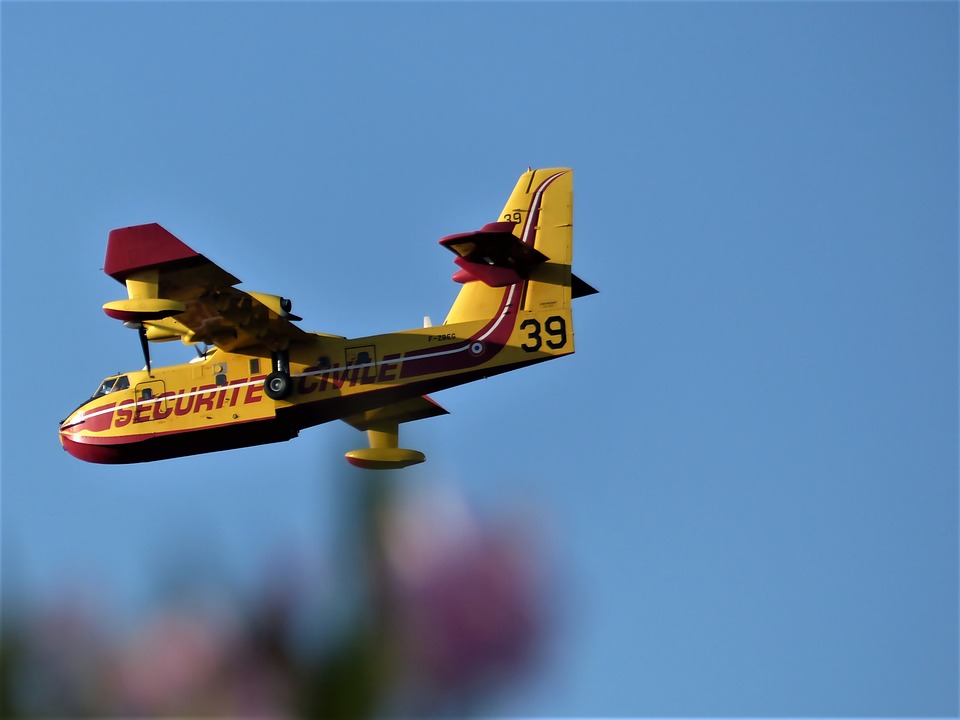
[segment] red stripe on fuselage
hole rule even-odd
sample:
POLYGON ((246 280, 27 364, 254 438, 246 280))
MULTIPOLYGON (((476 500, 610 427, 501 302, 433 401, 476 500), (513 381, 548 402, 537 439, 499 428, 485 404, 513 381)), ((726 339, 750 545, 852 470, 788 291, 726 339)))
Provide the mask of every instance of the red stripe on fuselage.
MULTIPOLYGON (((496 357, 507 343, 515 327, 518 309, 522 306, 528 283, 524 280, 505 289, 498 309, 489 322, 467 340, 449 345, 409 352, 404 355, 400 376, 403 380, 426 375, 460 371, 480 366, 496 357)), ((533 196, 521 239, 527 245, 534 247, 543 194, 551 183, 566 171, 551 175, 539 185, 533 196)))

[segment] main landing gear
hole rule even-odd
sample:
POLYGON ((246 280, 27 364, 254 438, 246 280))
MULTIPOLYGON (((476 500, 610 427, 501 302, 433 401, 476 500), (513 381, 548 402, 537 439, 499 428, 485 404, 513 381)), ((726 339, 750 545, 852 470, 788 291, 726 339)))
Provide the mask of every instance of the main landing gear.
POLYGON ((272 353, 271 361, 273 370, 264 381, 264 391, 267 396, 274 400, 280 400, 284 399, 290 395, 292 391, 292 382, 289 371, 289 358, 288 351, 282 350, 272 353))

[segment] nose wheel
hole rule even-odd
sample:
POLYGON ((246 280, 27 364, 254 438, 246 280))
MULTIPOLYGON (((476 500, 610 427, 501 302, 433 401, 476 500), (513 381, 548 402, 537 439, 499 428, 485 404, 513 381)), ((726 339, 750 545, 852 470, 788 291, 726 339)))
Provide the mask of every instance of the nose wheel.
POLYGON ((264 381, 264 391, 267 396, 274 400, 282 400, 289 396, 292 392, 292 381, 289 372, 289 358, 287 350, 272 352, 272 362, 273 370, 264 381))

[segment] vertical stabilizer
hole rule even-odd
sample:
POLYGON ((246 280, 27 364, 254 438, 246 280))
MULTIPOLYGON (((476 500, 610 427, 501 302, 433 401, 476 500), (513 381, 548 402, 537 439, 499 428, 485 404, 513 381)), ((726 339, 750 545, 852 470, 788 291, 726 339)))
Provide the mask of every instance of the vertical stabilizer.
POLYGON ((447 324, 485 319, 497 312, 510 285, 523 282, 524 291, 517 297, 515 311, 561 310, 569 308, 571 299, 573 172, 565 168, 529 170, 521 176, 498 217, 479 231, 445 239, 441 242, 463 256, 456 261, 462 269, 453 277, 464 284, 445 320, 447 324))

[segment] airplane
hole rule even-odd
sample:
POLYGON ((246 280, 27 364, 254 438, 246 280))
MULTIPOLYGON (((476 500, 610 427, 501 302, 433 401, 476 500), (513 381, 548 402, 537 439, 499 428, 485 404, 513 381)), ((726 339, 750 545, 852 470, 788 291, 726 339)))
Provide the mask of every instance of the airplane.
POLYGON ((572 169, 552 168, 523 172, 498 218, 477 230, 443 237, 439 244, 453 252, 457 269, 452 278, 462 285, 442 325, 434 326, 425 317, 424 327, 354 339, 300 329, 290 301, 280 296, 239 290, 238 280, 154 222, 110 231, 103 271, 126 287, 128 298, 104 304, 104 313, 138 332, 145 368, 105 378, 96 391, 60 424, 59 433, 64 450, 82 461, 111 464, 146 462, 290 440, 306 428, 339 419, 366 433, 369 446, 346 453, 347 462, 365 469, 398 469, 425 461, 423 452, 399 447, 399 424, 448 414, 427 394, 574 353, 571 300, 597 291, 572 273, 573 205, 572 169), (154 368, 150 360, 149 343, 177 340, 197 347, 197 357, 188 363, 154 368))

